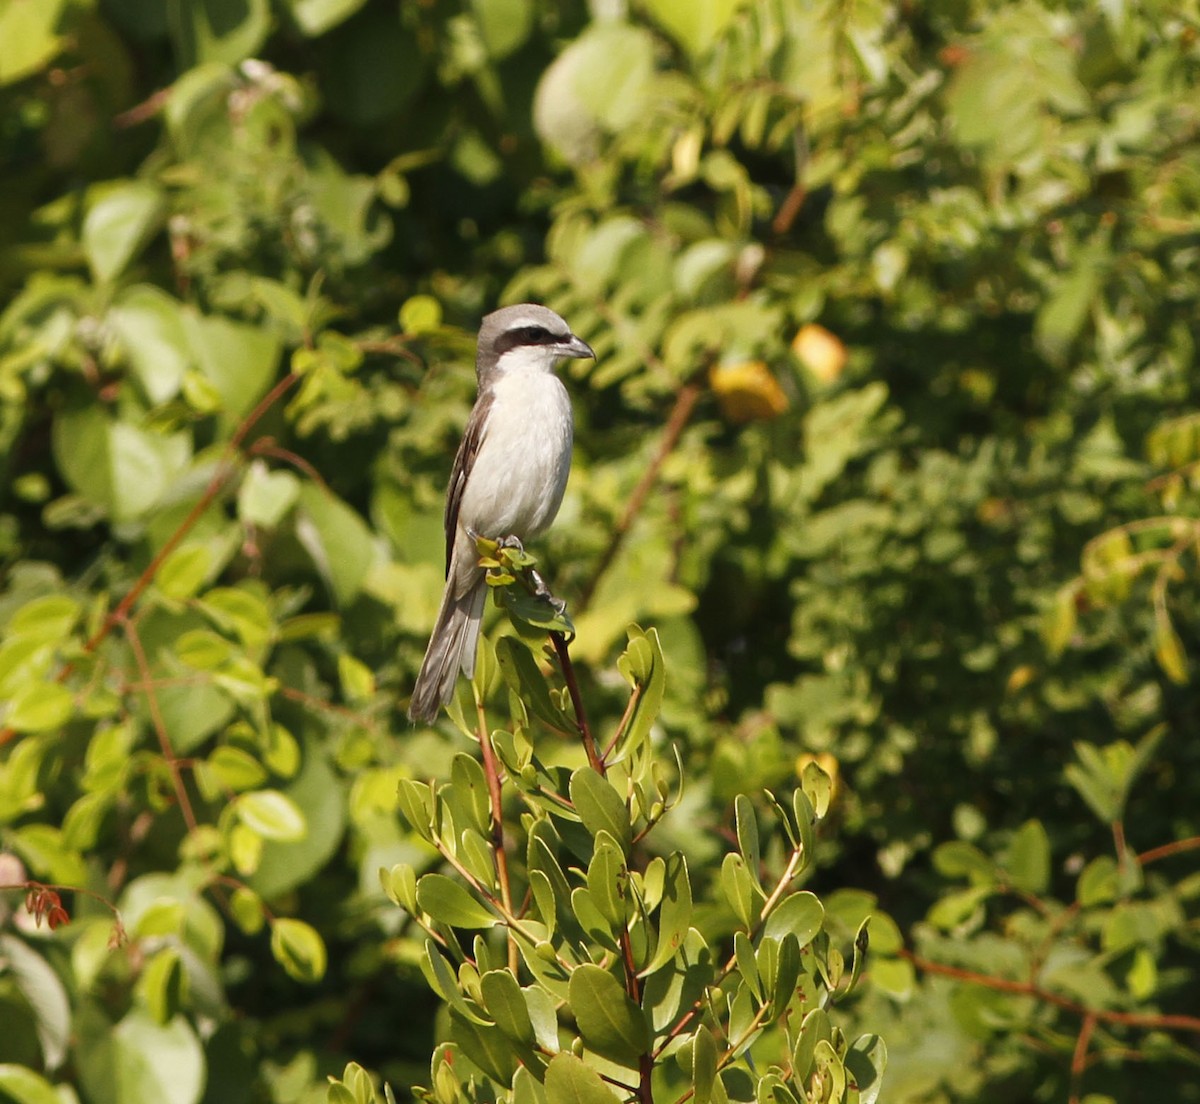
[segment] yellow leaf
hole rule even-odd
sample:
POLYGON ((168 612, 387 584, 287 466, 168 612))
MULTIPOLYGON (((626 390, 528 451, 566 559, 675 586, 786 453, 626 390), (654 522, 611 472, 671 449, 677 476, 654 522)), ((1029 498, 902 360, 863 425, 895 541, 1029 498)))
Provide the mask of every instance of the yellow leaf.
POLYGON ((829 330, 819 325, 811 323, 803 326, 797 333, 792 343, 792 350, 812 376, 822 383, 831 383, 837 380, 846 366, 848 355, 846 347, 842 341, 829 330))
POLYGON ((806 766, 810 763, 815 763, 828 776, 832 783, 830 799, 830 805, 837 796, 839 788, 840 765, 838 760, 831 752, 821 752, 816 754, 808 753, 802 753, 796 758, 795 771, 797 778, 802 777, 806 766))
POLYGON ((1006 684, 1006 692, 1012 694, 1018 692, 1035 679, 1037 672, 1033 666, 1025 664, 1017 667, 1011 672, 1006 684))
POLYGON ((785 412, 789 406, 789 399, 763 361, 746 361, 733 364, 715 366, 710 373, 710 383, 724 415, 732 421, 743 422, 773 418, 785 412))

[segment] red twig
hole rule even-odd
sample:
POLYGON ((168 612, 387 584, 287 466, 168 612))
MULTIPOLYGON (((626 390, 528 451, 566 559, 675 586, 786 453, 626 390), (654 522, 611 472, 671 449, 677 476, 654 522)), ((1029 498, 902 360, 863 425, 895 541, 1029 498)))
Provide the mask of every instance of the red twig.
MULTIPOLYGON (((223 457, 205 490, 184 519, 153 558, 116 607, 109 613, 100 626, 84 645, 84 652, 92 654, 119 624, 126 622, 135 604, 153 581, 166 558, 176 550, 224 488, 234 471, 231 461, 252 429, 275 403, 296 383, 299 377, 290 373, 279 381, 243 420, 230 439, 223 457)), ((54 681, 63 683, 74 670, 74 664, 67 663, 59 671, 54 681)), ((12 728, 5 728, 0 731, 0 747, 10 741, 16 734, 12 728)))
MULTIPOLYGON (((513 915, 511 885, 503 829, 503 802, 500 769, 493 749, 483 702, 477 697, 476 704, 478 725, 477 732, 481 750, 482 763, 489 792, 491 845, 501 897, 506 914, 513 915)), ((510 971, 516 976, 519 959, 516 938, 510 929, 508 940, 508 959, 510 971)))
POLYGON ((1096 1025, 1096 1017, 1094 1013, 1085 1016, 1078 1036, 1071 1063, 1071 1088, 1069 1100, 1069 1104, 1079 1104, 1080 1098, 1079 1091, 1082 1077, 1087 1067, 1087 1056, 1092 1035, 1096 1025))
POLYGON ((606 775, 606 767, 603 759, 599 754, 588 723, 572 661, 569 654, 569 647, 563 634, 558 632, 551 632, 550 637, 558 657, 565 679, 575 715, 576 723, 589 763, 594 770, 602 776, 606 775))
POLYGON ((177 548, 220 493, 232 474, 232 468, 229 462, 251 430, 267 412, 297 381, 297 375, 289 374, 279 381, 247 416, 238 427, 226 448, 226 453, 205 490, 182 522, 151 561, 115 609, 108 616, 94 635, 85 645, 85 651, 92 652, 127 615, 141 595, 152 582, 165 559, 177 548))
POLYGON ((1151 1030, 1200 1032, 1200 1017, 1182 1014, 1135 1013, 1089 1007, 1029 982, 1023 982, 984 974, 928 960, 908 950, 900 950, 900 955, 909 960, 919 971, 948 977, 997 991, 1029 996, 1082 1017, 1092 1017, 1098 1021, 1151 1030))
POLYGON ((1192 850, 1200 849, 1200 836, 1170 842, 1137 855, 1137 861, 1143 867, 1159 860, 1192 850))
POLYGON ((631 495, 621 516, 614 527, 608 543, 599 560, 578 601, 578 608, 583 609, 588 606, 601 579, 613 561, 629 530, 639 514, 650 491, 657 481, 663 464, 675 448, 702 392, 699 382, 691 381, 680 388, 653 457, 631 495))
MULTIPOLYGON (((145 693, 153 727, 160 746, 161 752, 170 772, 177 802, 189 832, 195 832, 198 826, 197 820, 183 781, 180 762, 175 755, 156 694, 153 689, 147 689, 145 693)), ((136 626, 127 618, 123 618, 123 631, 131 647, 142 683, 152 683, 151 668, 136 626)))

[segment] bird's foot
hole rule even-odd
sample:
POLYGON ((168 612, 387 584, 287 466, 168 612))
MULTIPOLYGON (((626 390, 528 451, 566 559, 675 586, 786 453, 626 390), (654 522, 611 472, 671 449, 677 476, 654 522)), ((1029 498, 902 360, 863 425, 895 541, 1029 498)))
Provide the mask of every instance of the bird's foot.
POLYGON ((530 573, 534 586, 533 597, 547 601, 561 617, 566 611, 566 604, 565 600, 558 598, 551 593, 544 580, 536 569, 531 568, 530 573))

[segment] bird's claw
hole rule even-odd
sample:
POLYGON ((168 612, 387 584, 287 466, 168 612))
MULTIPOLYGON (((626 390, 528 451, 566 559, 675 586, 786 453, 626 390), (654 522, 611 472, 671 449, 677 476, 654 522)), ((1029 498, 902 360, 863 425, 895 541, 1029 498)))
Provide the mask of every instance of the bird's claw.
POLYGON ((548 588, 544 580, 536 569, 531 569, 530 573, 534 584, 533 596, 548 602, 559 616, 565 615, 566 605, 565 600, 555 597, 548 588))

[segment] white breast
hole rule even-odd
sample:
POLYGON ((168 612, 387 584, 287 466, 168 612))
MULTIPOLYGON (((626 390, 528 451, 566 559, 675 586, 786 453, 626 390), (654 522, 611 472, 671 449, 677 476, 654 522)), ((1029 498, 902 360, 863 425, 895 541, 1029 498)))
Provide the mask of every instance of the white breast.
POLYGON ((573 434, 570 400, 563 383, 551 372, 540 370, 512 370, 504 372, 493 386, 493 400, 482 443, 463 493, 458 523, 492 538, 514 535, 523 540, 538 535, 553 521, 561 502, 570 468, 573 434))

